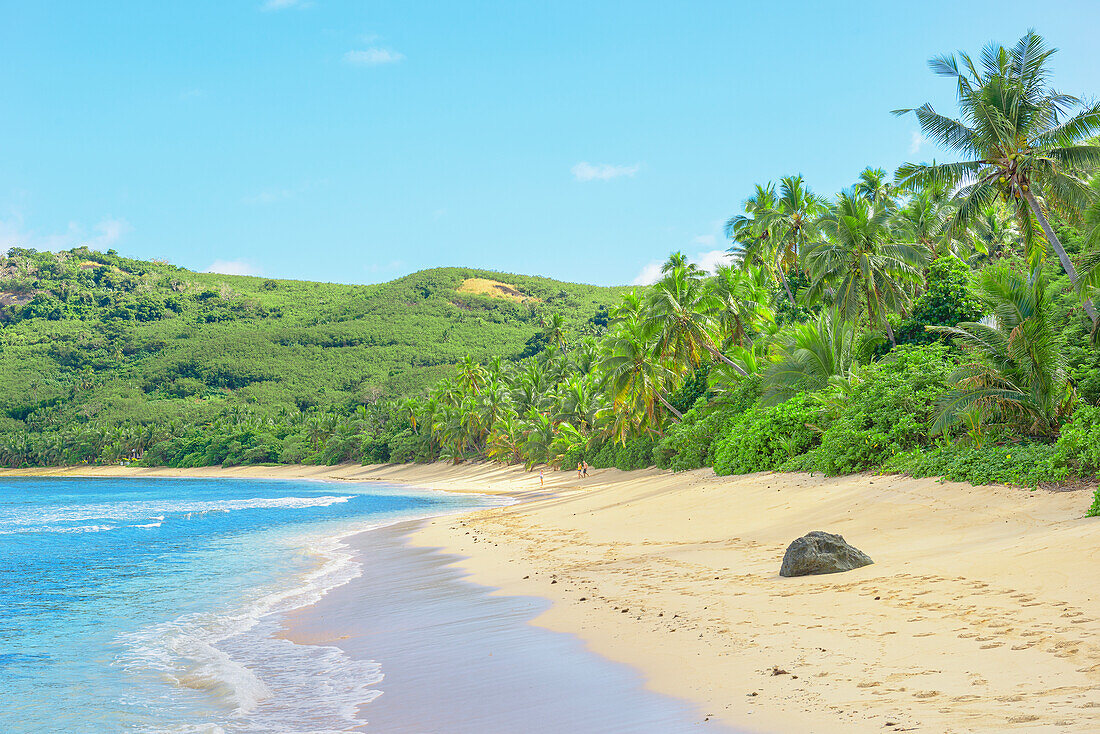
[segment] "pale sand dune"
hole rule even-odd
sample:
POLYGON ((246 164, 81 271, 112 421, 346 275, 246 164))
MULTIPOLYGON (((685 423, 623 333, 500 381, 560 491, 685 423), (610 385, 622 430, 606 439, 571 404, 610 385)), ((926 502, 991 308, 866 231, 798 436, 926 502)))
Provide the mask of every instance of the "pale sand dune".
MULTIPOLYGON (((704 712, 736 726, 776 732, 968 731, 1100 732, 1100 519, 1083 518, 1092 495, 963 485, 895 477, 858 476, 830 479, 799 474, 715 478, 709 470, 677 474, 602 470, 580 483, 573 472, 546 473, 550 494, 511 507, 436 520, 414 537, 417 542, 463 556, 472 581, 500 588, 500 593, 544 596, 556 602, 536 623, 582 636, 594 651, 641 668, 654 690, 699 702, 704 712), (838 575, 783 579, 777 573, 784 548, 792 539, 813 529, 838 532, 877 561, 873 566, 838 575)), ((455 491, 538 492, 538 474, 487 465, 456 467, 437 465, 407 467, 281 467, 217 470, 125 470, 117 466, 65 472, 97 475, 298 477, 389 481, 455 491)))

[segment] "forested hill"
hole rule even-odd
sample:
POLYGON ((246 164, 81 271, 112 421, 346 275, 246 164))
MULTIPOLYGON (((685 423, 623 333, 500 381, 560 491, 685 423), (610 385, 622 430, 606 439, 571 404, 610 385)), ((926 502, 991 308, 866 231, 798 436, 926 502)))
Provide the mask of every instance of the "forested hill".
POLYGON ((622 289, 565 283, 543 278, 457 268, 430 269, 380 285, 346 285, 192 272, 163 262, 139 261, 82 248, 56 253, 12 249, 0 261, 0 433, 53 433, 82 426, 161 425, 174 421, 195 426, 239 409, 251 412, 352 411, 357 406, 411 393, 437 380, 467 354, 479 360, 516 358, 539 347, 537 337, 550 313, 561 313, 573 335, 596 331, 602 308, 619 300, 622 289))

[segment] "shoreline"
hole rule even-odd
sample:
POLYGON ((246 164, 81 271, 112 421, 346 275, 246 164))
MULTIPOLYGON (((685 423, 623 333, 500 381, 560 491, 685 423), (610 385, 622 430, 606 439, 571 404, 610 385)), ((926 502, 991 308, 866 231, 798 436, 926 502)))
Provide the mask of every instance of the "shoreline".
POLYGON ((707 722, 695 703, 646 691, 642 671, 593 653, 579 636, 551 631, 529 623, 552 604, 543 597, 504 594, 469 580, 459 557, 412 542, 412 536, 435 518, 420 518, 356 533, 344 541, 363 572, 314 603, 282 616, 280 637, 301 645, 335 647, 352 660, 377 666, 380 680, 372 685, 375 696, 359 706, 355 717, 369 731, 420 733, 442 731, 464 734, 520 731, 541 734, 569 731, 617 734, 652 732, 685 734, 703 729, 719 734, 745 731, 707 722))
POLYGON ((759 732, 974 731, 1085 732, 1100 728, 1100 520, 1083 517, 1092 493, 1083 491, 1052 492, 870 475, 824 478, 795 473, 718 477, 708 470, 684 472, 598 470, 580 482, 571 471, 546 473, 546 486, 520 467, 436 464, 403 466, 249 467, 182 470, 109 467, 0 471, 0 476, 179 476, 384 481, 421 488, 523 497, 519 504, 430 519, 410 537, 413 545, 448 553, 471 581, 504 596, 543 597, 553 604, 531 624, 577 635, 598 655, 641 670, 650 690, 696 703, 712 720, 759 732), (787 543, 812 529, 837 532, 873 558, 876 564, 837 575, 784 579, 776 574, 787 543))

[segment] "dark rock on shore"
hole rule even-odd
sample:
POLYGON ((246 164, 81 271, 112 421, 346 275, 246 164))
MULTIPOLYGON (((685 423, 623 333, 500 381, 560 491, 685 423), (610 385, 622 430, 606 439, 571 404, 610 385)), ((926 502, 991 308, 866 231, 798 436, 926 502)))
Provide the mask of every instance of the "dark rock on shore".
POLYGON ((793 541, 786 550, 780 571, 780 576, 787 577, 834 573, 846 571, 872 564, 872 559, 863 552, 848 544, 842 536, 821 531, 813 531, 793 541))

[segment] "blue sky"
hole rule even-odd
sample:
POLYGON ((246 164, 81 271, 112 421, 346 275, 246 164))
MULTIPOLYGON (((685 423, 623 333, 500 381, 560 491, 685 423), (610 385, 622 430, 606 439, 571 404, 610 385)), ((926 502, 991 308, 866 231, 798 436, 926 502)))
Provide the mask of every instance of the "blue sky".
POLYGON ((951 84, 926 70, 929 56, 962 48, 976 53, 990 39, 1010 43, 1032 26, 1062 51, 1054 57, 1055 86, 1086 98, 1100 94, 1100 69, 1095 53, 1100 3, 972 2, 868 3, 610 2, 419 2, 415 0, 221 0, 181 2, 0 1, 0 245, 58 249, 84 244, 134 257, 164 259, 191 269, 358 283, 378 282, 431 266, 463 265, 604 284, 630 283, 674 249, 709 262, 723 247, 721 225, 757 183, 800 172, 817 192, 829 194, 849 184, 867 163, 893 170, 904 159, 928 159, 939 153, 916 136, 915 120, 893 118, 888 110, 928 102, 952 110, 951 84))

